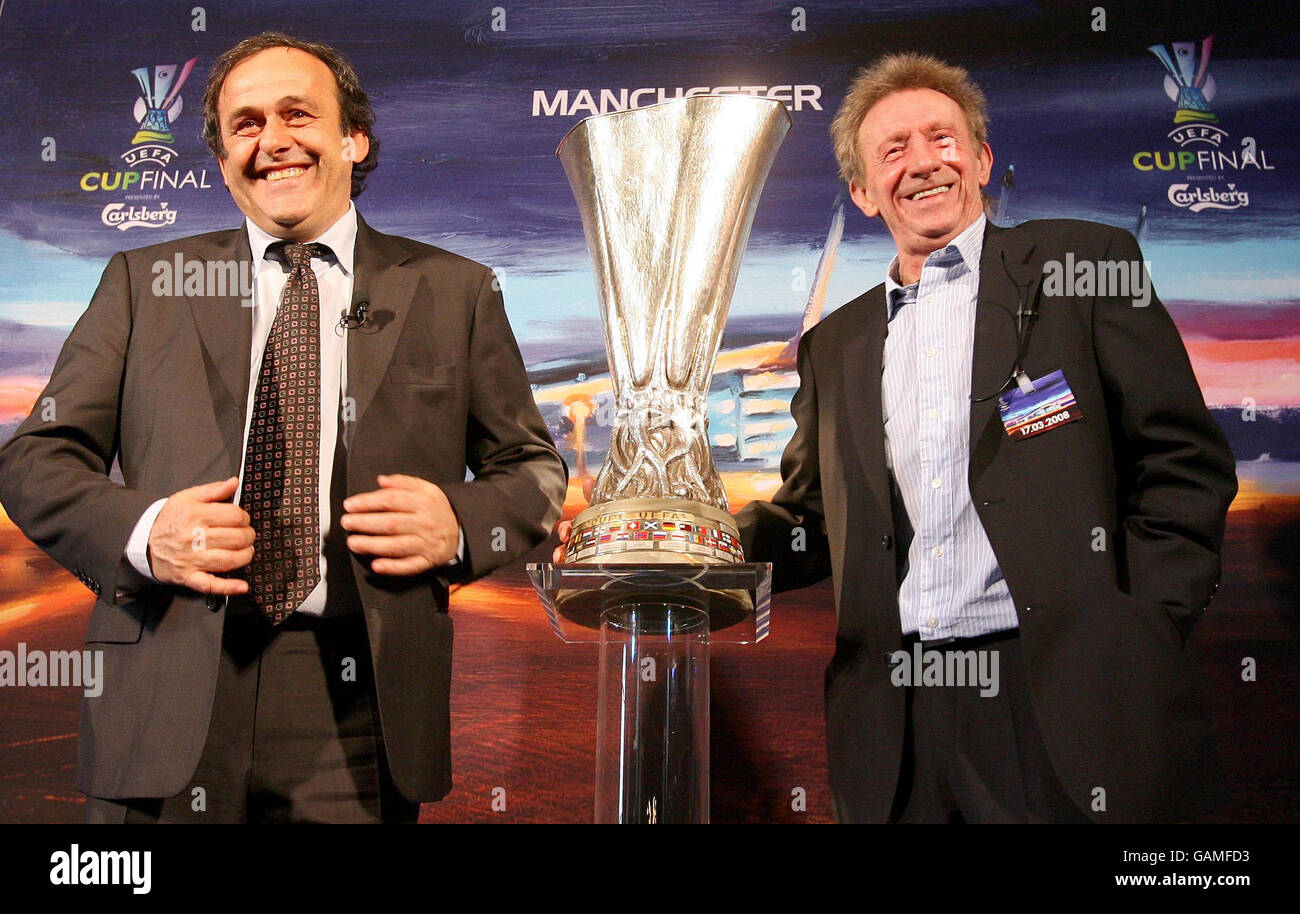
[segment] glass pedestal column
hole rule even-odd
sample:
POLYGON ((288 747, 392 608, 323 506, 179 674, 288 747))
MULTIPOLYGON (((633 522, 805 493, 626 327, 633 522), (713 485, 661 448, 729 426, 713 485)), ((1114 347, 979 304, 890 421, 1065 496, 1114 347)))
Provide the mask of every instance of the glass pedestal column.
POLYGON ((567 642, 596 642, 599 646, 595 822, 630 824, 703 823, 709 822, 709 650, 713 642, 755 643, 767 636, 771 571, 770 564, 714 565, 570 565, 530 564, 528 572, 558 636, 567 642))

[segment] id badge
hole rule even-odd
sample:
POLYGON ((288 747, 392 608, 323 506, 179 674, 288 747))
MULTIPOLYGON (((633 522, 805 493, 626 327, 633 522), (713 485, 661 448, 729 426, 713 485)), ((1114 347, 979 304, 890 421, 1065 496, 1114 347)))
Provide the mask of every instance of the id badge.
POLYGON ((1027 384, 1002 392, 998 401, 1000 416, 1009 436, 1015 441, 1038 435, 1080 418, 1082 414, 1062 370, 1056 370, 1027 384), (1030 386, 1033 390, 1024 390, 1030 386))

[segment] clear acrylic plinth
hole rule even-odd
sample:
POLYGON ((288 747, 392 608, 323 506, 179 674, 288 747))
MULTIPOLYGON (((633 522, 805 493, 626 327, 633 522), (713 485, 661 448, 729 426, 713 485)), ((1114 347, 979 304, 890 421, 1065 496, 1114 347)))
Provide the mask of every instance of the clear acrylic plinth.
POLYGON ((705 824, 709 822, 710 774, 709 616, 703 610, 671 603, 638 602, 606 609, 602 614, 597 729, 596 800, 595 817, 596 824, 705 824))
POLYGON ((601 616, 605 610, 636 602, 669 603, 700 609, 709 615, 711 642, 750 644, 763 640, 768 635, 771 591, 771 563, 759 563, 698 565, 670 563, 642 564, 573 564, 531 563, 526 568, 558 637, 569 643, 600 643, 601 616))

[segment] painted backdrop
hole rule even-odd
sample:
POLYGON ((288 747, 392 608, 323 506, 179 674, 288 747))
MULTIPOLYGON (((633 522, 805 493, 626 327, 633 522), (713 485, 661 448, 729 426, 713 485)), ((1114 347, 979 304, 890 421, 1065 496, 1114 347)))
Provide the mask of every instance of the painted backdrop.
MULTIPOLYGON (((1230 517, 1224 587, 1195 639, 1232 778, 1231 802, 1215 818, 1230 821, 1294 820, 1299 813, 1294 666, 1300 616, 1295 555, 1300 539, 1300 137, 1294 11, 1288 2, 1069 4, 1017 0, 609 3, 367 2, 42 2, 10 0, 0 5, 4 168, 0 170, 0 434, 6 438, 37 401, 59 349, 113 251, 237 224, 240 218, 200 137, 202 85, 215 56, 241 38, 271 27, 335 44, 352 58, 376 106, 381 162, 358 206, 372 226, 446 247, 497 268, 540 406, 575 478, 566 512, 584 506, 577 478, 598 469, 607 439, 600 424, 575 418, 573 402, 601 403, 609 391, 593 281, 577 212, 554 149, 580 117, 707 91, 771 95, 785 102, 794 121, 760 201, 709 403, 713 449, 735 506, 775 491, 795 376, 765 366, 796 333, 806 309, 815 318, 880 281, 893 250, 882 226, 843 206, 826 129, 855 67, 888 50, 928 50, 969 68, 989 97, 997 220, 1009 224, 1042 217, 1084 217, 1137 232, 1159 293, 1182 330, 1204 393, 1236 450, 1242 490, 1230 517), (1179 114, 1181 86, 1199 87, 1205 110, 1179 114), (829 243, 829 282, 815 291, 813 279, 829 243)), ((461 590, 452 599, 458 630, 453 714, 456 790, 423 813, 428 821, 588 821, 591 814, 596 652, 556 641, 519 568, 461 590)), ((756 647, 718 647, 714 663, 714 820, 827 822, 820 688, 835 629, 829 587, 823 586, 776 598, 771 638, 756 647)), ((76 821, 81 803, 73 785, 77 689, 0 686, 0 821, 76 821)), ((0 516, 0 651, 79 648, 92 598, 0 516)))

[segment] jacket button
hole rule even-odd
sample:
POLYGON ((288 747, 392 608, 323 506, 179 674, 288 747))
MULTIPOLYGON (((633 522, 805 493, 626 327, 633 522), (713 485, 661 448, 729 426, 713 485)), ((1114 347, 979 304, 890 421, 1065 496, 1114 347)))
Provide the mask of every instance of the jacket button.
POLYGON ((210 595, 206 599, 206 604, 209 611, 216 612, 220 610, 222 603, 221 597, 210 595))
POLYGON ((883 549, 888 550, 892 549, 893 541, 891 535, 882 535, 880 539, 880 544, 883 549))

